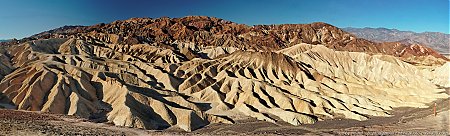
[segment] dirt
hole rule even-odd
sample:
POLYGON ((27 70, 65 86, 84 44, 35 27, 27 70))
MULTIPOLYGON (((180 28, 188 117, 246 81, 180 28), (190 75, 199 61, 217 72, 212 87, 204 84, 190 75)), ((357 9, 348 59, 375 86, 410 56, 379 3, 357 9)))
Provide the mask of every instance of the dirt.
POLYGON ((311 125, 307 125, 293 126, 284 122, 270 123, 250 118, 238 120, 233 124, 212 124, 192 132, 186 132, 175 127, 164 130, 147 130, 113 126, 113 125, 105 123, 95 123, 88 120, 74 116, 63 115, 35 112, 11 110, 0 110, 0 135, 450 135, 450 121, 449 117, 450 109, 449 107, 450 103, 449 99, 436 101, 437 115, 433 114, 434 103, 430 103, 430 108, 397 108, 392 111, 392 117, 370 117, 370 119, 365 121, 359 121, 347 119, 340 119, 321 121, 311 125))
POLYGON ((73 116, 60 115, 45 113, 11 110, 0 110, 0 135, 63 135, 126 135, 132 133, 128 133, 100 128, 93 127, 88 125, 84 126, 77 125, 77 123, 84 122, 88 122, 87 120, 83 119, 73 116))

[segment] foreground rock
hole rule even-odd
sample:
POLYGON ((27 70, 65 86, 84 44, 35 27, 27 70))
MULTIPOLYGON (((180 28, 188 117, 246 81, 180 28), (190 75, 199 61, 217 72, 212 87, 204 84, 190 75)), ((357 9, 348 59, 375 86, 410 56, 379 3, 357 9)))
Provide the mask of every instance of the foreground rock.
POLYGON ((115 135, 119 136, 122 135, 134 135, 133 133, 125 132, 109 129, 99 128, 89 125, 90 123, 84 121, 75 117, 39 113, 22 111, 2 110, 0 108, 0 125, 3 127, 0 127, 0 135, 102 135, 106 136, 115 135))

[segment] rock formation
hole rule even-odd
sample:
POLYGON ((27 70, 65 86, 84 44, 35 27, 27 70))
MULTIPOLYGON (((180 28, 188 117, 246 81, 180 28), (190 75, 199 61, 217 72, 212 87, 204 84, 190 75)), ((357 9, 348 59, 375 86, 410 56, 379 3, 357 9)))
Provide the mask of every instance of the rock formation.
POLYGON ((191 131, 212 123, 231 123, 244 117, 250 117, 274 123, 282 121, 295 125, 310 124, 321 120, 341 118, 360 120, 366 120, 373 116, 390 116, 390 109, 397 107, 426 107, 427 103, 442 98, 449 98, 440 87, 450 87, 448 71, 450 63, 440 58, 440 54, 433 54, 435 50, 419 47, 403 48, 403 46, 388 48, 386 43, 376 43, 357 38, 333 26, 323 23, 317 23, 301 25, 267 25, 250 27, 215 18, 201 17, 171 18, 150 19, 146 18, 137 18, 85 27, 68 27, 46 32, 21 40, 19 44, 9 44, 0 47, 0 102, 16 105, 16 109, 74 115, 101 122, 110 122, 120 126, 150 129, 165 129, 172 126, 191 131), (413 52, 422 52, 405 55, 396 52, 409 49, 413 52), (425 63, 416 57, 429 57, 425 63), (420 61, 424 66, 416 66, 420 61))

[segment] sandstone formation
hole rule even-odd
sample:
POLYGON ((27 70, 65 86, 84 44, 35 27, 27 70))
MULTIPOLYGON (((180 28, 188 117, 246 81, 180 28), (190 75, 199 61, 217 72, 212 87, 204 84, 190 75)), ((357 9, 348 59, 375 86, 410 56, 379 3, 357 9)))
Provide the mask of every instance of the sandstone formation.
POLYGON ((86 27, 68 27, 42 33, 23 40, 18 44, 9 44, 0 47, 0 103, 12 104, 19 110, 39 111, 79 116, 100 122, 109 122, 121 126, 150 129, 165 129, 171 127, 177 127, 187 131, 191 131, 213 123, 232 123, 240 118, 249 117, 275 123, 282 121, 295 125, 308 124, 323 120, 345 118, 359 120, 366 120, 373 116, 390 116, 390 110, 396 107, 426 107, 426 104, 441 98, 449 98, 440 87, 450 87, 448 71, 450 63, 442 58, 431 49, 415 46, 388 48, 386 44, 376 43, 357 38, 333 26, 323 23, 317 23, 301 25, 267 25, 250 27, 215 18, 202 17, 171 18, 147 19, 138 18, 86 27), (422 51, 406 56, 398 51, 410 49, 411 52, 422 51), (415 58, 428 57, 426 62, 415 58))

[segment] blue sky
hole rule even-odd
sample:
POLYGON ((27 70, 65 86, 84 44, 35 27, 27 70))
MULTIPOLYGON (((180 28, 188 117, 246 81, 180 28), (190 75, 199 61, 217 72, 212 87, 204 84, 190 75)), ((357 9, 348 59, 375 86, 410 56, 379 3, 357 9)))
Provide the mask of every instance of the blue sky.
POLYGON ((133 17, 148 17, 155 18, 164 16, 173 17, 181 17, 189 15, 201 15, 217 17, 235 22, 249 25, 260 24, 274 24, 324 22, 329 23, 338 27, 376 27, 395 28, 401 30, 409 30, 417 32, 431 31, 449 33, 449 0, 228 0, 224 1, 214 0, 99 0, 2 0, 0 7, 0 39, 17 38, 21 38, 44 31, 59 27, 66 25, 91 25, 99 23, 107 23, 116 20, 121 20, 133 17))

